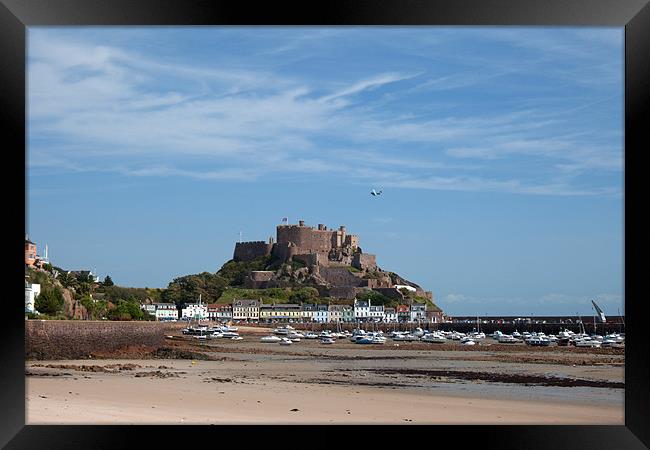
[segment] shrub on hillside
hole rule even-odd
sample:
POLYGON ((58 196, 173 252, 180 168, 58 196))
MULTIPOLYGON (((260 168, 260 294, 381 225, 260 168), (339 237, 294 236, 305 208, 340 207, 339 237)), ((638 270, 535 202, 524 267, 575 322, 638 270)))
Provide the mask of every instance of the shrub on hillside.
POLYGON ((369 290, 357 294, 356 299, 364 301, 370 301, 372 305, 386 305, 393 302, 394 300, 378 292, 369 290))
POLYGON ((288 300, 293 303, 310 302, 319 297, 319 291, 312 287, 303 287, 292 292, 288 300))
POLYGON ((61 312, 64 304, 64 299, 62 291, 59 287, 47 287, 41 290, 40 294, 35 298, 35 309, 40 313, 51 315, 55 315, 61 312))

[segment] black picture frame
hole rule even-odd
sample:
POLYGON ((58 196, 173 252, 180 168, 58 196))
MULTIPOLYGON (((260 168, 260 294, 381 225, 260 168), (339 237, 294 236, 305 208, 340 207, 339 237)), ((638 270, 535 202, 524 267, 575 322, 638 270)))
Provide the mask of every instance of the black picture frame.
MULTIPOLYGON (((642 184, 633 188, 634 180, 640 180, 640 155, 648 149, 650 64, 650 7, 647 0, 361 0, 288 3, 266 2, 186 0, 0 0, 0 122, 3 126, 4 157, 10 160, 10 170, 18 179, 3 177, 7 217, 11 229, 9 269, 4 271, 13 294, 4 296, 5 320, 0 328, 4 354, 0 380, 0 403, 3 415, 0 444, 9 449, 38 448, 111 448, 132 447, 140 440, 150 447, 169 446, 173 441, 239 445, 261 439, 257 445, 284 445, 297 435, 295 431, 281 433, 266 426, 205 426, 25 426, 24 320, 15 297, 20 298, 19 284, 23 275, 22 258, 25 223, 16 218, 16 211, 26 211, 26 197, 18 193, 20 182, 25 182, 26 90, 26 27, 52 25, 501 25, 608 26, 625 27, 625 203, 629 195, 642 188, 642 184)), ((312 430, 319 427, 301 427, 301 445, 309 448, 345 444, 362 445, 389 445, 389 438, 395 437, 404 445, 441 445, 443 438, 451 441, 445 445, 507 449, 633 449, 650 447, 649 384, 648 352, 643 343, 644 320, 642 300, 637 288, 643 264, 631 263, 631 252, 625 251, 626 330, 625 403, 625 426, 420 426, 407 430, 392 426, 360 427, 331 426, 324 430, 312 430)), ((634 219, 632 208, 626 207, 624 214, 626 250, 639 242, 643 221, 634 219)))

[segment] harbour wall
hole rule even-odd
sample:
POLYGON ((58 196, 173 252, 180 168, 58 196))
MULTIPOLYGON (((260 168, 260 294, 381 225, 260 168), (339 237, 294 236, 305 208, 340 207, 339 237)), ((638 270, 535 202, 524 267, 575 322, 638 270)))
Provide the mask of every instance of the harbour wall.
MULTIPOLYGON (((361 323, 351 322, 338 324, 334 323, 317 323, 291 323, 290 325, 299 330, 311 330, 316 331, 329 330, 333 331, 338 329, 351 331, 358 327, 368 331, 380 331, 389 332, 394 330, 401 331, 412 331, 418 326, 425 330, 456 331, 466 333, 476 329, 476 324, 458 323, 419 323, 361 323)), ((545 324, 481 324, 480 330, 488 334, 498 330, 505 334, 510 334, 515 331, 543 332, 547 334, 556 334, 566 328, 577 333, 581 331, 579 324, 559 324, 549 323, 545 324)), ((596 325, 597 333, 602 335, 613 332, 625 332, 625 328, 622 324, 610 323, 596 325)), ((287 323, 285 320, 274 323, 247 324, 246 326, 271 327, 279 326, 287 323)), ((589 335, 594 332, 593 324, 585 325, 585 330, 589 335)))
MULTIPOLYGON (((480 331, 490 334, 498 330, 505 334, 510 334, 515 331, 522 332, 526 331, 531 332, 543 332, 546 334, 556 334, 565 329, 578 333, 581 332, 580 324, 552 323, 517 323, 519 324, 507 323, 502 324, 494 323, 480 324, 480 331)), ((433 325, 444 331, 456 331, 465 333, 473 331, 477 328, 476 323, 442 323, 433 325)), ((601 335, 613 332, 625 332, 624 325, 617 323, 596 323, 596 333, 601 335)), ((584 331, 589 334, 594 333, 594 324, 584 323, 584 331)))
POLYGON ((90 357, 94 354, 100 354, 135 348, 154 349, 163 345, 164 337, 179 325, 157 322, 78 321, 74 320, 59 321, 55 320, 25 320, 25 351, 27 359, 85 359, 90 357))

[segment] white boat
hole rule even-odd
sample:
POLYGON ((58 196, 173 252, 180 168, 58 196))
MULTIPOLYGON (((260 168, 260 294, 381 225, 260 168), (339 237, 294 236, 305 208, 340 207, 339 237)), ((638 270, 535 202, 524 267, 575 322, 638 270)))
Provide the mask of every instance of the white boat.
POLYGON ((539 337, 532 337, 524 341, 527 345, 534 346, 550 346, 551 342, 551 340, 547 338, 537 336, 539 337))
POLYGON ((477 343, 473 340, 471 339, 467 339, 465 340, 461 340, 461 345, 467 345, 472 346, 470 345, 474 345, 477 343))
POLYGON ((294 337, 290 338, 286 338, 292 341, 293 342, 300 342, 301 340, 301 339, 297 337, 294 337))
POLYGON ((265 336, 260 339, 261 342, 268 343, 276 343, 281 341, 283 339, 282 338, 272 335, 268 335, 270 336, 265 336))
POLYGON ((395 341, 405 341, 410 342, 419 340, 419 338, 412 334, 397 334, 391 338, 395 341))
POLYGON ((503 335, 499 336, 498 341, 500 343, 516 343, 521 342, 520 340, 510 335, 501 334, 503 335))
POLYGON ((355 341, 354 342, 358 344, 383 344, 386 342, 386 338, 376 333, 368 333, 362 336, 361 336, 355 341))
POLYGON ((624 343, 625 339, 624 336, 621 335, 617 333, 612 333, 605 336, 604 335, 603 342, 606 340, 612 340, 616 342, 617 343, 624 343))
POLYGON ((275 334, 286 335, 295 331, 295 329, 289 325, 287 325, 283 327, 279 327, 273 330, 273 331, 275 334))
POLYGON ((238 333, 234 332, 224 332, 223 334, 222 332, 222 337, 225 338, 229 339, 231 338, 238 337, 239 335, 238 333))
POLYGON ((239 336, 235 336, 230 338, 232 340, 243 340, 243 337, 239 336))
POLYGON ((366 336, 366 332, 363 330, 355 330, 355 331, 351 337, 349 338, 351 342, 355 342, 355 344, 357 340, 366 336))
POLYGON ((604 339, 601 343, 601 347, 604 348, 612 347, 613 348, 622 348, 624 347, 624 343, 620 342, 615 341, 617 340, 611 339, 604 339))
MULTIPOLYGON (((460 341, 461 344, 465 344, 471 342, 475 343, 475 342, 471 337, 467 336, 464 337, 460 339, 460 341)), ((470 344, 468 345, 472 345, 474 344, 470 344)))
POLYGON ((448 340, 443 336, 445 335, 435 334, 427 334, 422 337, 419 339, 423 342, 438 343, 446 343, 448 340))
POLYGON ((601 342, 599 341, 587 338, 582 338, 584 339, 579 339, 573 342, 576 347, 586 347, 597 348, 601 347, 601 342))
POLYGON ((317 339, 319 336, 316 334, 312 332, 309 332, 303 336, 305 337, 303 338, 308 339, 317 339))
POLYGON ((286 336, 290 339, 299 338, 303 338, 306 336, 301 333, 297 332, 293 332, 291 333, 290 333, 286 336))
POLYGON ((335 342, 335 340, 334 339, 325 337, 326 338, 321 339, 320 343, 323 344, 334 344, 335 342))
POLYGON ((291 345, 292 343, 292 341, 290 339, 286 338, 281 338, 280 342, 278 343, 281 345, 291 345))
POLYGON ((424 335, 424 332, 422 328, 418 327, 411 333, 414 336, 418 337, 418 338, 424 335))
POLYGON ((498 331, 494 331, 491 336, 493 339, 498 340, 499 337, 503 335, 503 333, 501 331, 497 330, 498 331))

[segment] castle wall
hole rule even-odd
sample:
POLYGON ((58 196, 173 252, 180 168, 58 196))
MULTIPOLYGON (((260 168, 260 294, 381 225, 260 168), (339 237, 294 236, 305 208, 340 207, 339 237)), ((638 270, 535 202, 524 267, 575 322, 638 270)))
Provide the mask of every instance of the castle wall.
POLYGON ((293 259, 302 261, 307 267, 312 268, 316 266, 329 266, 330 264, 326 253, 309 253, 307 254, 297 254, 293 255, 293 259))
POLYGON ((258 257, 270 255, 273 248, 273 244, 270 244, 264 241, 252 241, 248 242, 236 242, 233 258, 237 261, 249 261, 258 257))
POLYGON ((363 279, 364 283, 363 286, 371 289, 380 288, 390 288, 391 286, 389 281, 381 279, 363 279))
POLYGON ((273 277, 274 273, 273 271, 251 271, 250 274, 250 278, 254 281, 269 281, 273 277))
POLYGON ((345 238, 345 245, 349 245, 353 247, 358 247, 359 239, 357 235, 346 235, 345 238))
POLYGON ((363 290, 359 288, 353 287, 333 287, 329 289, 328 295, 335 298, 339 299, 343 299, 352 300, 355 298, 357 293, 363 290))
POLYGON ((329 230, 320 230, 305 226, 287 225, 282 225, 277 227, 277 242, 284 245, 290 242, 294 244, 297 248, 297 253, 321 252, 326 253, 333 247, 333 236, 336 232, 329 230))
POLYGON ((320 276, 327 282, 335 286, 343 286, 358 287, 364 285, 364 280, 354 275, 345 267, 320 267, 320 276))
POLYGON ((272 254, 273 258, 281 261, 285 262, 291 259, 296 253, 298 247, 290 246, 286 243, 279 243, 275 244, 272 250, 272 254))
POLYGON ((376 255, 361 253, 357 253, 353 255, 352 266, 356 268, 361 270, 366 269, 374 269, 377 267, 376 260, 376 255))

